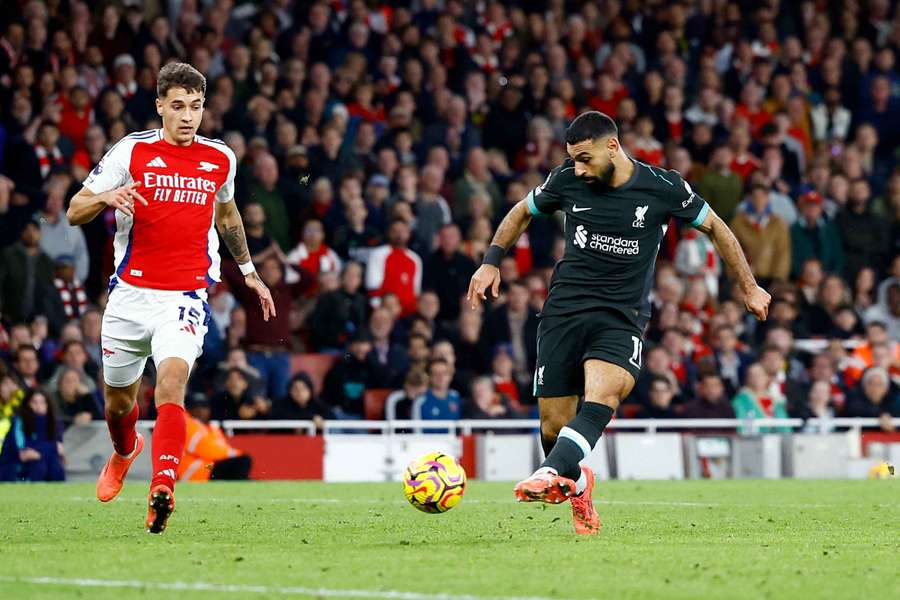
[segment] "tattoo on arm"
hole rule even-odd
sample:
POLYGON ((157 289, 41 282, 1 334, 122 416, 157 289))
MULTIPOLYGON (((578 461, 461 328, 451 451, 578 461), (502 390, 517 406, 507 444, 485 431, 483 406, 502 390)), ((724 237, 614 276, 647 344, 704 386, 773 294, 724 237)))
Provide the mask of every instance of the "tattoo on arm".
POLYGON ((709 224, 704 223, 699 229, 708 235, 711 239, 719 254, 735 274, 738 281, 743 289, 749 289, 757 284, 743 250, 734 234, 721 218, 715 215, 709 224))
POLYGON ((519 201, 507 214, 500 223, 494 236, 491 243, 498 245, 508 250, 515 244, 519 237, 529 224, 531 219, 531 214, 525 201, 519 201))
POLYGON ((245 232, 240 214, 232 201, 231 203, 217 205, 217 226, 225 244, 236 261, 240 264, 244 264, 250 261, 251 257, 248 248, 245 232))
POLYGON ((243 264, 250 261, 250 256, 247 244, 245 232, 241 222, 236 224, 229 224, 223 227, 222 236, 225 243, 232 255, 239 264, 243 264))

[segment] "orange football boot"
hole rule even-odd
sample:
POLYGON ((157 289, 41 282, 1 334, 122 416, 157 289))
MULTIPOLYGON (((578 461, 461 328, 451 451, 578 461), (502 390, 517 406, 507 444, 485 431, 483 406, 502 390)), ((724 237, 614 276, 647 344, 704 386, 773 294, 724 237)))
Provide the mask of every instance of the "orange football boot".
POLYGON ((175 499, 173 491, 164 485, 158 485, 151 490, 148 500, 148 510, 145 527, 148 533, 160 534, 164 532, 166 528, 168 518, 175 508, 175 499))
POLYGON ((581 495, 573 496, 571 500, 573 523, 576 533, 582 535, 595 535, 599 532, 601 525, 599 516, 594 506, 592 498, 592 494, 595 484, 595 479, 593 471, 588 466, 581 466, 582 472, 587 479, 587 486, 581 495))
POLYGON ((114 451, 99 475, 96 486, 96 496, 102 502, 108 502, 114 499, 122 489, 125 477, 131 465, 143 449, 144 445, 144 437, 137 432, 135 448, 129 457, 122 456, 114 451))
POLYGON ((537 501, 555 504, 563 503, 575 494, 576 484, 572 480, 550 472, 539 472, 516 484, 513 491, 518 502, 533 502, 537 501))

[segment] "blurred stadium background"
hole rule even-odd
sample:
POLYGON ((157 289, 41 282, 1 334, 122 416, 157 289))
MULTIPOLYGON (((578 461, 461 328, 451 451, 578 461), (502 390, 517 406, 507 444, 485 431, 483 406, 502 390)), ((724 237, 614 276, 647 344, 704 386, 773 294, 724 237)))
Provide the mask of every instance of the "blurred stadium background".
MULTIPOLYGON (((900 168, 897 161, 900 136, 900 12, 896 1, 732 1, 464 2, 457 0, 293 2, 162 1, 100 3, 10 0, 0 16, 0 239, 0 425, 2 478, 93 480, 110 448, 102 418, 99 329, 112 262, 112 213, 76 229, 65 221, 66 202, 107 149, 128 132, 161 126, 153 107, 156 72, 167 60, 188 60, 209 78, 202 135, 224 139, 239 158, 237 193, 254 261, 274 292, 279 318, 264 323, 254 298, 247 297, 234 263, 226 256, 223 281, 211 289, 212 322, 187 401, 193 417, 183 479, 205 480, 212 462, 237 454, 251 457, 253 479, 394 480, 409 457, 436 448, 456 454, 476 479, 513 480, 528 474, 539 459, 532 382, 537 318, 564 241, 556 219, 536 219, 502 264, 502 296, 476 312, 462 302, 468 282, 503 214, 565 157, 563 132, 574 115, 593 108, 615 117, 628 153, 647 163, 677 169, 736 231, 756 275, 774 296, 768 322, 749 319, 705 236, 671 226, 661 248, 641 379, 591 460, 602 477, 667 479, 742 477, 864 477, 882 461, 900 458, 900 168), (25 449, 39 443, 52 464, 35 470, 25 449)), ((140 411, 146 427, 153 426, 153 366, 144 376, 140 411)), ((146 477, 149 463, 131 473, 146 477)))
MULTIPOLYGON (((418 600, 486 600, 499 594, 527 597, 729 598, 897 597, 896 482, 849 480, 889 477, 886 462, 900 463, 900 9, 896 0, 350 1, 129 0, 109 2, 3 0, 0 26, 0 481, 69 479, 66 485, 0 485, 0 591, 4 598, 135 597, 162 591, 169 597, 293 595, 418 600), (150 458, 141 455, 119 500, 100 507, 92 484, 111 448, 102 415, 99 330, 112 263, 113 215, 108 211, 81 229, 66 223, 66 203, 107 149, 129 132, 161 126, 153 108, 156 72, 168 60, 189 61, 209 78, 202 135, 224 139, 239 158, 236 193, 254 260, 273 291, 279 317, 266 324, 227 255, 223 281, 210 289, 211 323, 187 400, 192 417, 180 477, 196 482, 223 475, 293 481, 180 485, 172 526, 163 539, 147 540, 140 527, 150 458), (566 507, 513 504, 509 482, 528 475, 541 458, 532 385, 537 317, 565 241, 556 219, 536 219, 502 265, 502 296, 474 312, 461 300, 502 215, 565 157, 563 134, 572 117, 591 108, 615 117, 624 146, 635 159, 677 170, 734 227, 756 275, 774 296, 768 322, 759 325, 733 299, 732 282, 705 237, 674 224, 661 247, 640 381, 589 460, 603 480, 596 500, 605 528, 595 541, 572 536, 566 507), (435 449, 459 456, 472 481, 460 507, 438 518, 408 507, 396 481, 409 458, 435 449)), ((153 364, 142 379, 140 428, 153 428, 153 364)))

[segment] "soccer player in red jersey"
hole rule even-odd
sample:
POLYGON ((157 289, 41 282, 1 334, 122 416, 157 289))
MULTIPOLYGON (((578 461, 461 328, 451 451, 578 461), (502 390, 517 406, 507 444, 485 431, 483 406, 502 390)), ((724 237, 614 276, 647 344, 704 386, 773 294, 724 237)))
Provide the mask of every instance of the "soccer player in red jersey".
POLYGON ((158 415, 152 438, 152 477, 146 526, 150 533, 162 533, 175 506, 174 491, 176 475, 185 444, 186 423, 183 402, 190 370, 200 353, 210 316, 205 287, 220 279, 217 228, 245 277, 245 284, 258 294, 265 320, 276 313, 271 295, 251 262, 242 221, 233 197, 236 162, 234 153, 223 142, 196 135, 203 113, 206 85, 205 76, 186 63, 169 63, 159 71, 156 106, 164 127, 130 134, 113 146, 85 180, 82 189, 72 198, 67 215, 73 226, 89 222, 109 206, 115 209, 117 229, 114 240, 115 272, 110 278, 108 303, 102 321, 102 355, 105 397, 105 415, 114 449, 97 482, 97 498, 105 503, 118 496, 129 467, 144 447, 143 437, 134 429, 138 418, 137 395, 146 360, 152 356, 157 368, 155 399, 158 415))

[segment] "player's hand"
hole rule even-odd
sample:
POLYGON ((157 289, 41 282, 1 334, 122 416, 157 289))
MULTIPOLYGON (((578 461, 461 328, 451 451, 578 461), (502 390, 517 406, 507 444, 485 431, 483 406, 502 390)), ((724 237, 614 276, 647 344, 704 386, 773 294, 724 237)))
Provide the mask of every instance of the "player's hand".
POLYGON ((135 201, 138 201, 147 207, 148 201, 135 189, 142 184, 139 182, 133 182, 124 186, 105 192, 102 196, 103 201, 109 206, 121 211, 128 216, 133 216, 135 201))
POLYGON ((771 300, 770 294, 757 285, 745 293, 745 308, 760 321, 765 321, 767 317, 769 304, 771 300))
POLYGON ((273 299, 270 291, 255 271, 245 277, 245 282, 247 286, 255 291, 259 297, 264 320, 268 321, 270 317, 277 317, 273 299))
POLYGON ((471 302, 472 309, 477 308, 481 300, 487 300, 486 291, 490 288, 495 299, 499 296, 499 286, 501 281, 499 268, 492 265, 482 264, 472 276, 468 290, 467 296, 467 300, 471 302))

